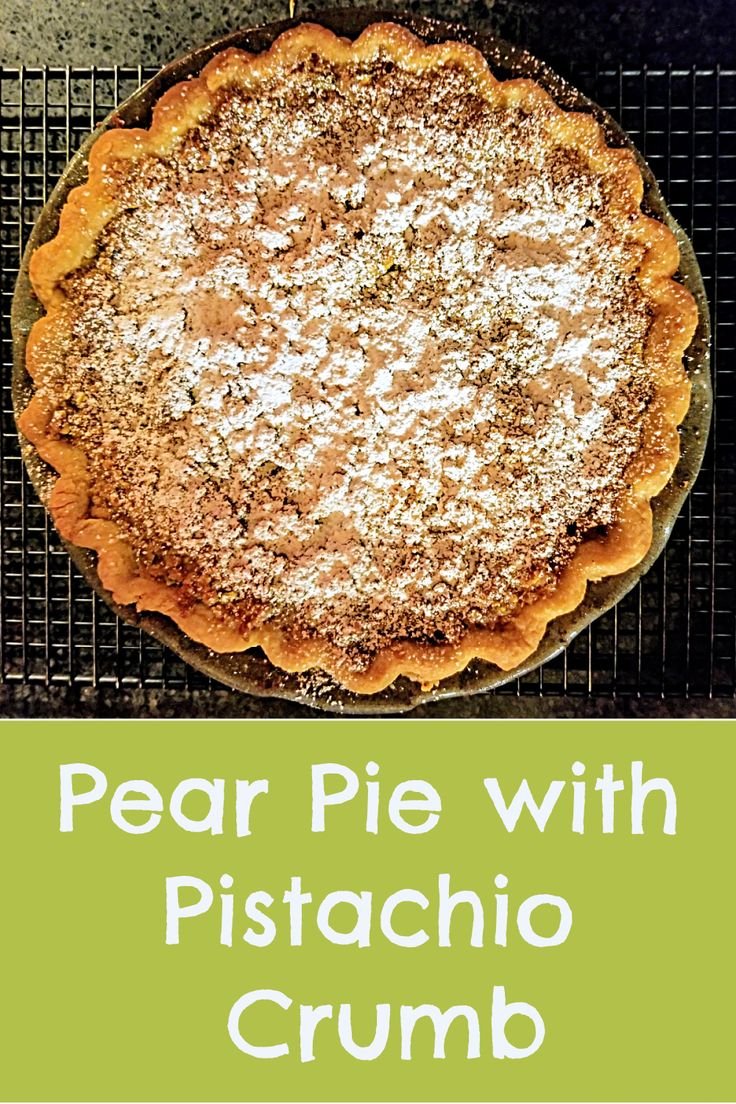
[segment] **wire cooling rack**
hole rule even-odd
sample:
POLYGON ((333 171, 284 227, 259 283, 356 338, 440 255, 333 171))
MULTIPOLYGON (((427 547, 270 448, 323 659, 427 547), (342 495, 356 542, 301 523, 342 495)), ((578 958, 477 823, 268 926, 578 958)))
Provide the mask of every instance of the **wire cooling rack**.
MULTIPOLYGON (((714 336, 715 420, 702 472, 677 522, 665 554, 627 597, 576 639, 565 653, 530 675, 469 704, 451 701, 420 709, 422 714, 585 713, 732 713, 736 694, 736 426, 736 69, 625 69, 572 69, 569 76, 580 89, 612 113, 633 138, 659 180, 670 209, 694 242, 711 306, 714 336)), ((140 631, 119 621, 89 588, 70 561, 25 475, 13 418, 10 389, 12 355, 9 316, 14 283, 27 235, 63 168, 88 132, 156 70, 143 68, 67 68, 0 69, 2 300, 2 365, 0 641, 0 710, 3 714, 80 712, 190 714, 194 712, 306 714, 307 709, 254 700, 218 687, 140 631)))

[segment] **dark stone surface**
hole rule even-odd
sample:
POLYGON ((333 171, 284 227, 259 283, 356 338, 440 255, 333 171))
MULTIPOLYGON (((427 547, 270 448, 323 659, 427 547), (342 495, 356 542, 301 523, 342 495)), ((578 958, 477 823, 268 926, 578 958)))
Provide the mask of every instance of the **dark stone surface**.
MULTIPOLYGON (((380 7, 463 22, 479 30, 490 31, 524 45, 539 56, 564 68, 569 60, 653 65, 732 64, 736 61, 736 0, 631 0, 627 3, 560 0, 469 0, 384 0, 380 7)), ((0 42, 0 59, 7 65, 157 64, 166 62, 192 47, 240 27, 288 17, 289 0, 260 0, 251 3, 199 0, 130 0, 119 3, 99 3, 94 0, 4 0, 0 42)), ((321 4, 312 0, 297 0, 297 16, 311 19, 327 8, 360 6, 348 3, 321 4)))

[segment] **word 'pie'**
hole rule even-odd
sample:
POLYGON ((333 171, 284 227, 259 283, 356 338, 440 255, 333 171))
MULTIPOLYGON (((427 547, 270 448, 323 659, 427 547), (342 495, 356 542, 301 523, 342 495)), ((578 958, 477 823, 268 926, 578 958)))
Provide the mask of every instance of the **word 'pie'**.
POLYGON ((480 53, 457 42, 428 47, 396 25, 373 25, 353 44, 313 25, 290 30, 260 57, 230 49, 213 58, 199 77, 172 88, 156 105, 150 130, 108 130, 91 147, 88 183, 69 194, 57 236, 33 255, 30 278, 47 314, 32 329, 26 358, 36 391, 19 424, 43 458, 59 472, 49 507, 64 538, 97 552, 99 577, 118 602, 165 613, 190 637, 221 653, 261 646, 274 664, 291 672, 319 667, 356 692, 379 691, 401 674, 431 685, 480 657, 508 670, 533 653, 551 619, 581 603, 588 581, 621 572, 640 561, 652 541, 651 499, 669 481, 679 454, 677 427, 690 403, 683 356, 697 324, 694 300, 673 277, 680 259, 672 232, 641 212, 642 178, 630 151, 609 149, 591 116, 562 111, 533 80, 496 81, 480 53))

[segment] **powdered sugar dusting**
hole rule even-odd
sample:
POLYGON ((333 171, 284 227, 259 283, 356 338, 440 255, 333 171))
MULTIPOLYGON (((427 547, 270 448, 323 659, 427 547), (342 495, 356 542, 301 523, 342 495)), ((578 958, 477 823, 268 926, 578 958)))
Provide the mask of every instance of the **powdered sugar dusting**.
POLYGON ((227 92, 214 115, 167 160, 145 159, 131 172, 116 170, 126 209, 107 229, 94 262, 67 282, 74 337, 49 382, 57 404, 55 431, 83 442, 95 477, 95 510, 120 522, 143 566, 244 626, 275 617, 320 634, 363 659, 392 638, 455 639, 470 625, 493 625, 551 585, 585 533, 614 521, 650 392, 641 352, 650 316, 633 274, 640 255, 600 181, 572 152, 551 145, 545 113, 493 108, 476 96, 466 75, 452 67, 420 78, 389 64, 346 73, 316 60, 250 99, 227 92))

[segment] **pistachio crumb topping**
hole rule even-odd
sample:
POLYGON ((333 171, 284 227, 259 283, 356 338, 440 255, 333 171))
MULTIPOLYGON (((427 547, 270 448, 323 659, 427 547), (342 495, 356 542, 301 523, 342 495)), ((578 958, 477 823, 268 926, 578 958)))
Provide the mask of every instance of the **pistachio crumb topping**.
POLYGON ((109 165, 121 209, 100 237, 96 258, 64 283, 72 335, 40 387, 54 400, 53 432, 80 443, 89 458, 95 514, 117 520, 143 569, 244 628, 275 619, 329 640, 361 663, 396 638, 454 642, 470 627, 496 625, 551 587, 585 535, 615 523, 651 391, 642 353, 651 314, 635 275, 642 253, 602 179, 574 150, 554 144, 546 108, 500 107, 481 98, 466 71, 452 65, 417 75, 393 63, 335 67, 315 56, 287 76, 274 76, 253 95, 232 88, 220 94, 211 116, 183 137, 171 155, 109 165))

